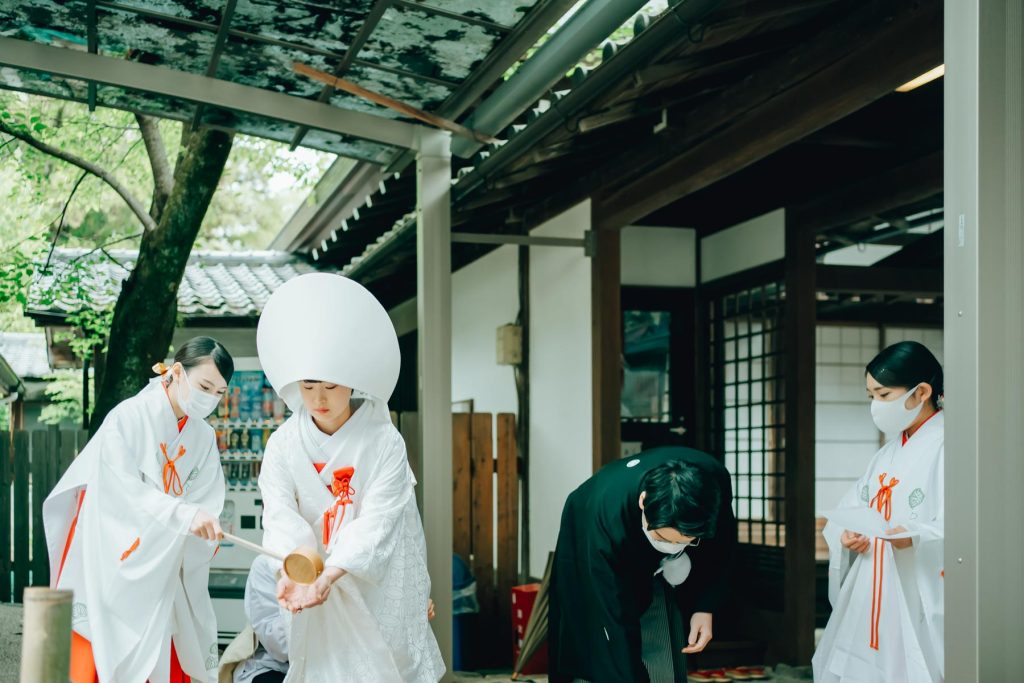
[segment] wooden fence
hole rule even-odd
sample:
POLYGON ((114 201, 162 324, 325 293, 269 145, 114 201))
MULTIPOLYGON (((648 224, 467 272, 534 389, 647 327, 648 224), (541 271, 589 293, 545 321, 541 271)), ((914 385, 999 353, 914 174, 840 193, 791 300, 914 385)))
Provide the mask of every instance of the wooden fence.
POLYGON ((42 502, 88 439, 86 431, 53 429, 9 432, 0 432, 0 602, 21 602, 26 586, 49 586, 49 564, 42 518, 42 502))
POLYGON ((511 588, 518 582, 519 534, 519 478, 515 418, 514 414, 498 414, 496 419, 489 413, 453 414, 453 529, 454 551, 468 563, 476 581, 480 611, 478 627, 479 638, 475 641, 473 666, 492 667, 510 665, 512 653, 511 588))

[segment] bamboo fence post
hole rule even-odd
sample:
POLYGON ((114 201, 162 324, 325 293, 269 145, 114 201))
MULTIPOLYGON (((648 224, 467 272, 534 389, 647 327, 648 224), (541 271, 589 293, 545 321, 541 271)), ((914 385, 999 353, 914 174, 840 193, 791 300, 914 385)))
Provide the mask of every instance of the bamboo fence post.
POLYGON ((20 683, 66 683, 69 679, 71 631, 72 591, 36 587, 24 589, 24 615, 20 683))

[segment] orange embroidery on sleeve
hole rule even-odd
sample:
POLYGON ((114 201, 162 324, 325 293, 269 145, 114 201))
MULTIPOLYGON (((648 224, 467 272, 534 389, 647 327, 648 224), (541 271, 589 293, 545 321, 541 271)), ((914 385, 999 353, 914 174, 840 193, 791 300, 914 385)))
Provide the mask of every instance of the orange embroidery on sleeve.
POLYGON ((136 551, 140 544, 140 538, 136 538, 130 547, 122 554, 120 559, 123 563, 130 555, 136 551))

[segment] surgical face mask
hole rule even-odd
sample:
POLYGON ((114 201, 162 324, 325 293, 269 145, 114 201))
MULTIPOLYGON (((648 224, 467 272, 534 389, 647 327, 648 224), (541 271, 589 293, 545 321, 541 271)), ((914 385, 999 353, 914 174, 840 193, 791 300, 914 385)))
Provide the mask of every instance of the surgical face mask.
POLYGON ((688 547, 692 545, 696 545, 696 543, 674 543, 656 540, 650 535, 648 526, 645 519, 642 519, 642 528, 645 536, 651 544, 657 551, 667 555, 676 555, 684 551, 688 547))
POLYGON ((207 393, 198 389, 191 385, 187 372, 183 368, 181 376, 190 389, 187 399, 183 399, 181 389, 181 381, 177 385, 177 396, 179 407, 189 418, 202 420, 209 416, 216 408, 220 402, 221 396, 207 393))
POLYGON ((906 430, 918 417, 924 406, 923 400, 914 408, 909 409, 905 407, 906 400, 918 389, 919 384, 899 398, 893 401, 887 401, 873 400, 871 404, 871 412, 872 418, 878 429, 886 434, 894 434, 906 430))

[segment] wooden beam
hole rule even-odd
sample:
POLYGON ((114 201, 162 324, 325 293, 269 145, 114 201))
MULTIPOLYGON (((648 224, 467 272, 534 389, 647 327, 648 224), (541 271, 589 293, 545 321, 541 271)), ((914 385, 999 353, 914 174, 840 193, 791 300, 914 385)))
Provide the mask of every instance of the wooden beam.
POLYGON ((879 214, 916 203, 942 193, 943 161, 942 150, 938 150, 912 161, 854 183, 846 183, 833 192, 819 196, 808 203, 787 208, 787 221, 791 221, 801 229, 813 230, 819 234, 834 228, 848 225, 865 217, 879 214))
POLYGON ((620 232, 606 230, 596 234, 595 252, 592 258, 591 289, 593 381, 593 468, 595 472, 605 465, 621 458, 620 440, 622 368, 621 360, 622 352, 620 232))
POLYGON ((941 270, 876 267, 866 267, 823 265, 816 265, 816 290, 832 293, 876 294, 897 294, 927 298, 941 295, 943 291, 943 274, 941 270))
POLYGON ((894 90, 900 84, 942 62, 942 1, 928 0, 916 4, 875 1, 864 3, 846 22, 789 51, 703 107, 698 107, 680 128, 654 136, 627 157, 614 160, 621 180, 621 169, 639 169, 631 181, 617 187, 611 184, 595 194, 595 215, 601 219, 594 227, 620 228, 676 200, 705 187, 858 110, 894 90), (653 168, 650 159, 658 160, 653 168))

